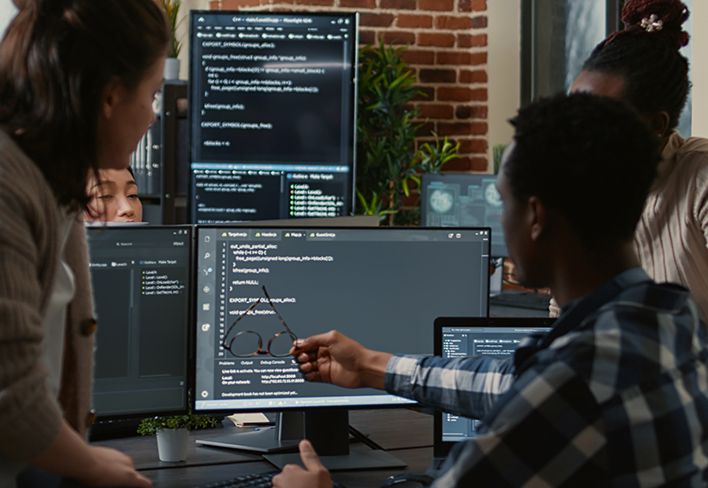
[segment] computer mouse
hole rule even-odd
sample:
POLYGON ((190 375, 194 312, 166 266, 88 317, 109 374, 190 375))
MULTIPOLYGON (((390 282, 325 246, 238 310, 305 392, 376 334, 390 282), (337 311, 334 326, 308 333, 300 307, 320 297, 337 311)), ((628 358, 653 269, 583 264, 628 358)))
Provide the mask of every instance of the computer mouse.
POLYGON ((426 487, 432 483, 434 479, 426 474, 403 473, 401 474, 393 475, 387 478, 381 486, 383 488, 387 487, 408 488, 426 487))

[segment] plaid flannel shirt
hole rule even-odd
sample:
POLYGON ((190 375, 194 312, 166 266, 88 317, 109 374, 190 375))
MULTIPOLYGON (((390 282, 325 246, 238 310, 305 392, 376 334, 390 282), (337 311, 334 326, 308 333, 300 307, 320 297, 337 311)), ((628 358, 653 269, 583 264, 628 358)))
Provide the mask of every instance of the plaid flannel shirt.
POLYGON ((386 390, 456 414, 484 419, 480 435, 455 446, 439 472, 433 487, 482 486, 705 486, 708 482, 708 332, 686 290, 677 285, 656 285, 640 267, 625 271, 590 294, 567 306, 549 333, 532 335, 521 343, 513 358, 503 361, 479 357, 446 360, 439 357, 393 357, 387 367, 386 390))

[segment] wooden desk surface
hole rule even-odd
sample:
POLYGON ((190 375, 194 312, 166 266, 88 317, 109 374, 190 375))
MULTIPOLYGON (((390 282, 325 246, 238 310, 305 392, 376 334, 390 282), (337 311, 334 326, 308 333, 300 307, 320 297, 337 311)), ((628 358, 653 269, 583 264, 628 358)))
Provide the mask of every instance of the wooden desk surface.
MULTIPOLYGON (((185 488, 208 482, 231 478, 242 474, 274 471, 273 467, 259 456, 234 450, 204 447, 190 444, 187 462, 181 463, 163 463, 158 460, 155 436, 148 436, 96 442, 95 444, 117 449, 131 456, 136 466, 142 473, 153 481, 155 487, 185 488)), ((365 435, 408 464, 407 471, 424 472, 432 461, 432 416, 408 409, 355 410, 350 412, 350 424, 365 435)), ((350 488, 379 486, 387 476, 401 472, 401 470, 376 470, 372 471, 340 472, 334 474, 335 479, 350 488)), ((192 439, 225 434, 224 428, 215 430, 190 433, 192 439)))

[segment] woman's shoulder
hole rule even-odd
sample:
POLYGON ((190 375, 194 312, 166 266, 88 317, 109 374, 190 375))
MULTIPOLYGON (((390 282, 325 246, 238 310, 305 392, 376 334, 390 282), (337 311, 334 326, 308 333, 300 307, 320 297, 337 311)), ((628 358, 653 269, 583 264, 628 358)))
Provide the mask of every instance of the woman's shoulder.
POLYGON ((678 157, 682 162, 687 163, 696 168, 697 170, 708 171, 708 138, 700 137, 691 137, 683 140, 677 152, 678 157))
POLYGON ((40 194, 52 194, 41 171, 36 165, 24 152, 6 132, 0 129, 0 185, 4 192, 13 193, 27 193, 30 195, 35 192, 40 192, 40 194))

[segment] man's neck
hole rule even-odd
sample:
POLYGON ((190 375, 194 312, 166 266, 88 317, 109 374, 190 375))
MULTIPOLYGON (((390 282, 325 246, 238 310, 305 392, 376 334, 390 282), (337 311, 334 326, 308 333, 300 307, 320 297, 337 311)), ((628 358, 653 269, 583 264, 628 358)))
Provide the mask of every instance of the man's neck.
POLYGON ((559 260, 556 267, 556 272, 552 279, 551 288, 553 295, 561 308, 571 302, 588 294, 622 272, 641 265, 635 253, 632 242, 625 245, 606 252, 596 252, 589 250, 584 250, 558 256, 559 260))

